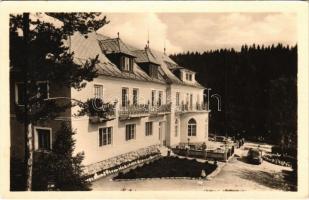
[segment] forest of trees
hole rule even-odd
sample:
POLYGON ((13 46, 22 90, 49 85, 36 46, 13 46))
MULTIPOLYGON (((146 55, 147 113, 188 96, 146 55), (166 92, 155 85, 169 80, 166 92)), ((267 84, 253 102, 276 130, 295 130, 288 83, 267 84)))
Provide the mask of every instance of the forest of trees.
POLYGON ((232 136, 240 134, 243 137, 253 139, 261 138, 267 141, 278 144, 282 144, 296 147, 297 137, 297 45, 292 47, 280 44, 268 46, 261 46, 253 44, 252 46, 242 45, 240 52, 233 49, 226 49, 214 50, 201 53, 197 52, 190 52, 171 55, 171 58, 181 65, 186 67, 196 72, 196 79, 207 88, 212 88, 211 92, 220 94, 222 97, 222 112, 216 111, 216 103, 214 98, 210 102, 210 107, 212 111, 210 114, 210 133, 232 136))

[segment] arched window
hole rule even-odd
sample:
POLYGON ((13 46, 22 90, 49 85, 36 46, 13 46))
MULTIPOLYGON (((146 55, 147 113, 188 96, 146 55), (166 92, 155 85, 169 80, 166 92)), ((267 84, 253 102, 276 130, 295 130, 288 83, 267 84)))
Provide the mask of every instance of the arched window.
POLYGON ((175 137, 179 136, 178 135, 178 125, 179 127, 178 123, 178 119, 176 119, 175 122, 175 137))
POLYGON ((191 118, 188 122, 188 136, 196 136, 196 123, 195 119, 191 118))

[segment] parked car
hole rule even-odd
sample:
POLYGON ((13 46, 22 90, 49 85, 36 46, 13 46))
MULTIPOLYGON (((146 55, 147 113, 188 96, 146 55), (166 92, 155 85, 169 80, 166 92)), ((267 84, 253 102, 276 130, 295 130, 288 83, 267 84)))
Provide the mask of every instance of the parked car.
POLYGON ((226 141, 226 137, 224 136, 216 136, 215 139, 217 142, 222 142, 226 141))
POLYGON ((253 164, 261 164, 263 160, 262 158, 262 154, 261 150, 260 150, 256 148, 250 148, 248 151, 248 156, 247 154, 248 162, 249 162, 253 164))

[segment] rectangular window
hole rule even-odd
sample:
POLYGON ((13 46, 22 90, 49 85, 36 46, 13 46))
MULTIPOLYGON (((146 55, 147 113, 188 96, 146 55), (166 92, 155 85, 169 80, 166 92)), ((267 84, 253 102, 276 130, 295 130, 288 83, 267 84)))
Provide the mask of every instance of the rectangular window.
POLYGON ((159 91, 158 98, 158 105, 161 106, 162 104, 163 92, 161 91, 159 91))
POLYGON ((122 56, 121 59, 121 66, 124 71, 133 71, 133 59, 125 56, 122 56))
POLYGON ((128 105, 128 88, 122 88, 122 105, 121 103, 122 107, 127 107, 128 105))
MULTIPOLYGON (((49 86, 47 81, 38 81, 37 83, 36 81, 37 98, 41 98, 46 99, 49 97, 49 86)), ((25 94, 24 96, 25 84, 23 83, 16 83, 15 92, 15 102, 19 105, 24 105, 25 103, 25 94)))
POLYGON ((111 145, 112 143, 112 127, 108 127, 104 128, 99 128, 99 144, 100 148, 102 146, 111 145))
POLYGON ((16 86, 15 96, 15 100, 18 105, 24 105, 25 103, 25 97, 24 93, 25 87, 24 83, 17 83, 16 86))
POLYGON ((151 105, 154 106, 155 106, 155 101, 156 91, 154 90, 152 90, 151 101, 151 105))
POLYGON ((189 74, 189 81, 192 81, 192 74, 189 74))
POLYGON ((35 129, 36 133, 37 141, 36 149, 41 150, 51 150, 52 146, 51 141, 51 129, 47 128, 37 128, 35 129))
POLYGON ((196 125, 188 125, 188 136, 196 136, 196 125))
POLYGON ((179 106, 180 104, 180 93, 178 92, 176 92, 176 106, 179 106))
POLYGON ((146 122, 145 126, 145 130, 146 136, 148 136, 152 135, 153 126, 153 122, 146 122))
POLYGON ((132 73, 133 69, 133 58, 129 58, 129 69, 132 73))
POLYGON ((189 80, 189 75, 190 74, 186 73, 186 80, 189 80))
POLYGON ((186 99, 186 103, 188 106, 189 102, 189 93, 187 93, 186 99))
POLYGON ((151 65, 149 66, 150 68, 150 76, 153 78, 158 78, 158 67, 155 65, 151 65))
POLYGON ((175 137, 179 136, 178 135, 178 119, 176 119, 175 122, 175 137))
POLYGON ((135 139, 135 135, 136 125, 134 124, 127 124, 126 127, 126 141, 130 140, 135 139))
POLYGON ((135 88, 134 90, 133 88, 133 105, 138 105, 138 92, 139 90, 135 88))
POLYGON ((190 94, 190 108, 194 107, 193 106, 193 96, 194 95, 190 94))
POLYGON ((130 70, 130 65, 129 58, 127 57, 125 57, 125 70, 128 71, 130 70))
POLYGON ((94 96, 95 98, 99 98, 102 99, 103 97, 103 85, 94 85, 94 96))

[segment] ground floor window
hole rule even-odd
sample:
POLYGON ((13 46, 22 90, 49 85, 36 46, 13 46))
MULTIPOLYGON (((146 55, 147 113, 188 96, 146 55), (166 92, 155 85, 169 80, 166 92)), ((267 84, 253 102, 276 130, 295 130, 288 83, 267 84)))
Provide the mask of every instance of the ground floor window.
POLYGON ((195 119, 191 118, 188 122, 188 136, 196 136, 196 123, 195 119))
POLYGON ((179 136, 178 135, 178 119, 176 119, 175 122, 175 137, 179 136))
POLYGON ((52 146, 52 136, 51 129, 49 128, 35 128, 35 130, 36 136, 35 134, 36 140, 35 149, 38 150, 51 150, 52 146))
POLYGON ((126 138, 127 142, 129 140, 135 139, 135 135, 136 125, 134 124, 127 124, 126 127, 126 138))
POLYGON ((99 128, 99 146, 104 146, 112 144, 112 127, 107 127, 103 128, 99 128))
POLYGON ((153 122, 146 122, 145 129, 146 136, 148 136, 152 135, 153 129, 153 122))

